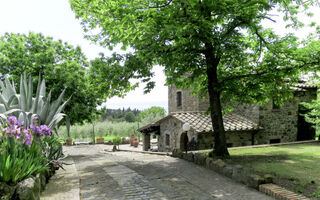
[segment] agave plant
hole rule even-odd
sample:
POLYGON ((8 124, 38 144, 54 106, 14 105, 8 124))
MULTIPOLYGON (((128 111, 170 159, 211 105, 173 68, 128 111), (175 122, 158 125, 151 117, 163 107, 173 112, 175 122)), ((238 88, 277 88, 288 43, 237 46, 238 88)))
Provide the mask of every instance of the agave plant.
POLYGON ((27 79, 27 76, 25 72, 21 77, 20 82, 20 94, 17 94, 14 82, 10 82, 6 76, 3 81, 0 81, 0 118, 6 119, 8 115, 15 115, 20 122, 24 121, 25 126, 29 126, 32 122, 32 119, 36 117, 38 118, 39 124, 43 124, 47 125, 50 129, 55 129, 64 118, 66 119, 66 123, 68 134, 69 135, 70 122, 68 116, 62 112, 64 108, 68 102, 70 98, 66 101, 63 101, 63 99, 65 88, 56 101, 51 102, 51 90, 46 97, 46 92, 45 79, 41 79, 41 75, 39 78, 35 97, 33 97, 33 89, 32 78, 30 75, 27 79))

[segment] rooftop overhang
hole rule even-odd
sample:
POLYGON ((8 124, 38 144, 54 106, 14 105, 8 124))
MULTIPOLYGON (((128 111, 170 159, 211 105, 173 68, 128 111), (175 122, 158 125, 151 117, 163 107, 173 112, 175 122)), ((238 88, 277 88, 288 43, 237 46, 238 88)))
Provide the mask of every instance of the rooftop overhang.
POLYGON ((156 124, 151 124, 147 125, 138 129, 137 130, 137 131, 142 133, 147 134, 153 133, 157 135, 160 135, 160 125, 156 124))

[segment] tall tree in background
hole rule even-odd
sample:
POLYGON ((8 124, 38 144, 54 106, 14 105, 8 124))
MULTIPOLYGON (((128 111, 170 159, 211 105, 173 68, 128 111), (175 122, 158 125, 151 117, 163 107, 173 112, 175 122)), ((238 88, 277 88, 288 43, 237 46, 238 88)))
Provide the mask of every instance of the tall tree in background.
POLYGON ((77 123, 81 123, 85 121, 92 121, 97 113, 97 106, 104 102, 106 98, 116 95, 121 96, 124 92, 128 92, 131 85, 129 81, 130 76, 119 76, 123 74, 115 70, 114 66, 120 66, 119 62, 124 61, 127 57, 108 58, 104 58, 103 69, 99 63, 100 57, 89 63, 79 47, 74 47, 60 40, 56 41, 50 37, 46 37, 41 34, 31 33, 27 35, 23 34, 7 33, 0 37, 0 75, 10 74, 10 78, 14 79, 16 83, 19 83, 20 75, 25 72, 31 75, 37 80, 40 74, 46 81, 48 90, 52 90, 52 97, 57 99, 62 90, 66 87, 65 96, 67 98, 72 97, 65 109, 65 113, 69 116, 72 124, 77 123))
MULTIPOLYGON (((88 33, 87 38, 111 49, 116 45, 122 44, 124 49, 130 46, 133 50, 132 55, 142 64, 131 68, 133 74, 135 70, 150 71, 154 64, 164 66, 168 84, 173 84, 181 88, 192 88, 201 96, 209 95, 211 117, 214 134, 214 156, 225 157, 229 155, 226 146, 226 141, 222 115, 222 102, 231 103, 263 103, 275 96, 279 102, 291 96, 290 85, 287 81, 289 77, 292 84, 298 79, 300 72, 319 68, 319 42, 310 37, 308 41, 300 41, 291 34, 280 37, 271 29, 265 29, 262 25, 263 20, 274 20, 268 12, 278 7, 280 12, 284 13, 286 19, 291 26, 297 28, 302 25, 297 19, 297 13, 301 10, 306 9, 317 1, 287 0, 257 0, 253 1, 243 0, 141 0, 134 1, 127 0, 70 0, 71 6, 77 17, 82 20, 83 29, 88 33), (92 35, 92 30, 98 34, 92 35)), ((150 81, 151 74, 145 80, 150 81)), ((150 85, 149 90, 153 85, 152 81, 150 85)))
POLYGON ((164 108, 163 107, 153 106, 149 108, 140 112, 138 116, 138 121, 141 123, 140 126, 144 126, 151 123, 155 122, 166 116, 166 112, 164 108))
POLYGON ((15 82, 19 83, 20 75, 25 72, 31 75, 36 79, 39 77, 39 73, 46 80, 48 92, 51 89, 53 98, 58 98, 62 90, 66 87, 65 96, 67 98, 72 97, 64 112, 69 116, 72 124, 86 120, 90 120, 91 115, 95 110, 98 103, 94 94, 89 90, 88 83, 88 79, 86 76, 86 69, 89 65, 85 56, 79 47, 75 47, 61 41, 55 41, 50 37, 46 37, 41 34, 31 33, 27 35, 23 34, 7 33, 0 37, 0 73, 4 75, 8 73, 15 82))

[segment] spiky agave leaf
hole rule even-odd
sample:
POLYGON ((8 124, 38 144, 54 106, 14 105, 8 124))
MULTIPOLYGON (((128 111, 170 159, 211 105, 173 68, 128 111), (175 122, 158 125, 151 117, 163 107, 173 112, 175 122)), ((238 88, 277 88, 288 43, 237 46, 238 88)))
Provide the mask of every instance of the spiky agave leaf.
POLYGON ((63 102, 63 98, 65 90, 65 88, 57 99, 51 103, 51 90, 46 97, 46 92, 45 79, 41 80, 41 76, 39 76, 36 93, 36 97, 33 97, 32 78, 24 73, 21 77, 20 84, 20 94, 17 94, 14 85, 15 84, 10 82, 6 76, 5 80, 0 82, 1 91, 0 96, 0 119, 5 117, 9 114, 15 114, 19 119, 19 121, 24 121, 26 126, 32 122, 32 118, 36 116, 38 117, 41 124, 47 124, 51 129, 55 129, 58 126, 62 119, 65 119, 68 133, 69 136, 70 122, 68 116, 62 113, 63 109, 69 101, 70 97, 67 101, 63 102))

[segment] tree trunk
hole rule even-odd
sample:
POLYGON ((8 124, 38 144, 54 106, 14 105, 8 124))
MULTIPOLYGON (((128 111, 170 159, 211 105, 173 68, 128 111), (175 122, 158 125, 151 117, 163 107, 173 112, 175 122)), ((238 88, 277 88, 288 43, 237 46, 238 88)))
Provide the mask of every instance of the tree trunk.
POLYGON ((94 121, 92 121, 92 136, 93 144, 95 144, 95 128, 94 130, 95 126, 94 121))
POLYGON ((208 87, 209 98, 210 106, 210 112, 212 123, 214 137, 214 141, 213 156, 223 158, 229 157, 229 153, 227 149, 225 132, 223 122, 222 112, 222 108, 220 98, 219 84, 217 74, 217 68, 220 61, 220 58, 215 57, 213 53, 213 49, 211 45, 206 45, 207 49, 207 53, 205 54, 207 67, 208 87))

